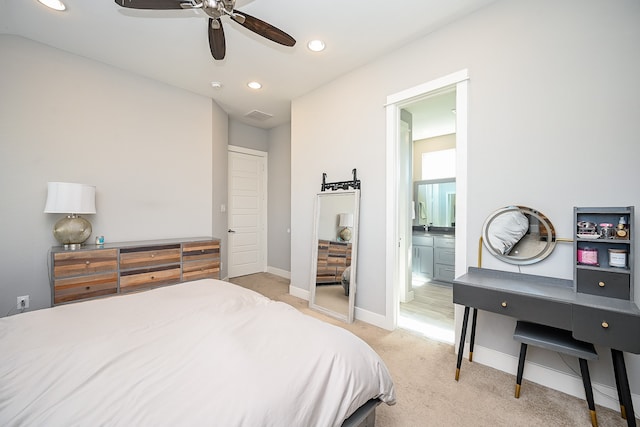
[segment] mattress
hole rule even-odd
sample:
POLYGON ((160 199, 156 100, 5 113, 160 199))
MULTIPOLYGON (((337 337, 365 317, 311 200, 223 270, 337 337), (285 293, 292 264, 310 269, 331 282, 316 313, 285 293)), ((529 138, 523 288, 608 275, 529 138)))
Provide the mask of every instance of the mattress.
POLYGON ((338 426, 361 405, 374 397, 390 405, 395 402, 394 385, 384 362, 366 343, 348 331, 303 314, 287 304, 273 301, 257 293, 223 281, 204 279, 137 293, 53 307, 0 319, 0 425, 41 426, 177 426, 338 426))

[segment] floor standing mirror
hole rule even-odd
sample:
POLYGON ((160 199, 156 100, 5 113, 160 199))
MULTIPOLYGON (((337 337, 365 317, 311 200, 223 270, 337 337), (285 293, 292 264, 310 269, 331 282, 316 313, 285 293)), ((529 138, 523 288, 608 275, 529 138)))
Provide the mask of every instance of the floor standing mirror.
POLYGON ((313 245, 312 250, 312 265, 310 283, 310 308, 351 323, 354 318, 354 308, 356 288, 356 268, 360 190, 331 191, 318 193, 316 197, 313 245))

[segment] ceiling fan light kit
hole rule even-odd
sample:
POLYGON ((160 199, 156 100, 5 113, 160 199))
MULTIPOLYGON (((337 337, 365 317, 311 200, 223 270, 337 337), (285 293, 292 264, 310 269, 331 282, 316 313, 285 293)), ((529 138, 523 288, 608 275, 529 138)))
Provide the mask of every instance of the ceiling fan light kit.
POLYGON ((326 46, 324 42, 321 40, 312 40, 308 42, 307 46, 311 51, 316 52, 320 52, 324 50, 326 46))
POLYGON ((199 1, 193 0, 115 0, 116 4, 122 7, 136 9, 162 10, 183 9, 202 9, 208 16, 208 36, 211 53, 214 59, 221 60, 225 58, 226 52, 226 44, 222 20, 223 16, 228 16, 235 22, 253 32, 278 44, 291 47, 295 45, 296 40, 285 32, 257 18, 235 9, 235 0, 203 0, 199 1))
POLYGON ((62 11, 66 10, 66 6, 59 0, 38 0, 40 3, 50 8, 58 11, 62 11))

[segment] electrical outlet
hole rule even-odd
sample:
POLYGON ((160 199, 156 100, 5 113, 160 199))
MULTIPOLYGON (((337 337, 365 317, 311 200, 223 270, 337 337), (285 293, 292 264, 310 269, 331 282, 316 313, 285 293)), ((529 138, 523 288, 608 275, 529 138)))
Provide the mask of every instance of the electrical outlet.
POLYGON ((21 296, 17 297, 17 309, 24 309, 29 308, 29 295, 24 295, 26 296, 21 296))

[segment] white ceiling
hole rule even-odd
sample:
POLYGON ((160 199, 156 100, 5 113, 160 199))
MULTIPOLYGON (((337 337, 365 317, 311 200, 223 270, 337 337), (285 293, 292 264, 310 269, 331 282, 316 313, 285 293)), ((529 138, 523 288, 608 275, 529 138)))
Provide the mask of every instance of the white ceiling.
POLYGON ((35 0, 0 0, 0 33, 15 34, 125 70, 212 98, 233 118, 256 127, 270 128, 290 121, 291 100, 313 90, 331 80, 394 50, 490 3, 495 0, 332 0, 316 1, 294 0, 237 0, 236 8, 273 25, 293 36, 298 42, 293 48, 284 47, 262 38, 227 18, 223 18, 227 49, 224 61, 215 61, 210 54, 207 35, 207 16, 200 11, 186 10, 159 11, 123 9, 112 0, 64 0, 68 10, 61 12, 50 10, 35 0), (322 38, 328 47, 321 53, 313 53, 306 48, 307 41, 322 38), (272 118, 262 121, 243 117, 254 109, 270 114, 272 118), (246 88, 246 82, 257 79, 264 87, 257 91, 246 88), (212 89, 211 81, 221 81, 222 89, 212 89))

